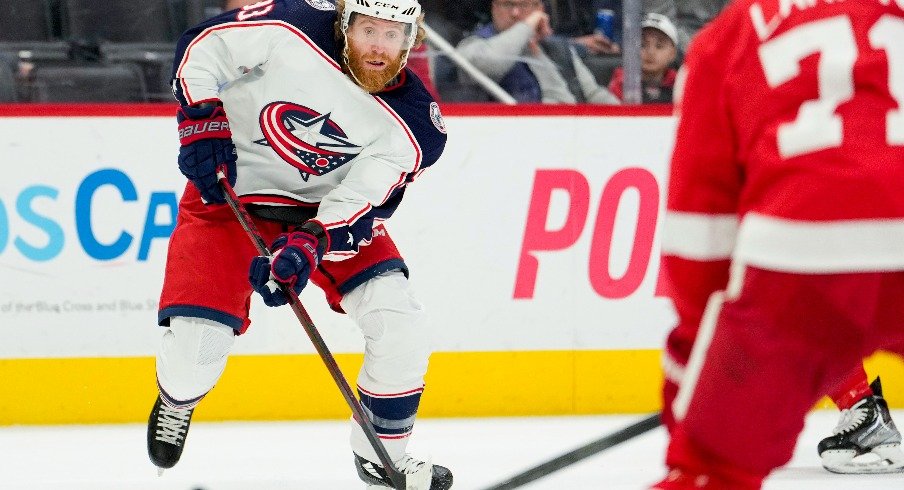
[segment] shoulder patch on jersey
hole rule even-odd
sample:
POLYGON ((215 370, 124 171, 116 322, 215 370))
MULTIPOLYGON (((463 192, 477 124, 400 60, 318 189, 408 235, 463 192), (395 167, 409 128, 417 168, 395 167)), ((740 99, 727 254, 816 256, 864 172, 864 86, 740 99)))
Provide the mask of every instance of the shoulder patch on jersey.
POLYGON ((430 106, 430 117, 434 125, 438 130, 444 134, 447 134, 445 123, 438 104, 437 102, 432 102, 430 106))
POLYGON ((319 10, 326 11, 336 10, 336 6, 328 0, 306 0, 306 2, 314 8, 319 10))

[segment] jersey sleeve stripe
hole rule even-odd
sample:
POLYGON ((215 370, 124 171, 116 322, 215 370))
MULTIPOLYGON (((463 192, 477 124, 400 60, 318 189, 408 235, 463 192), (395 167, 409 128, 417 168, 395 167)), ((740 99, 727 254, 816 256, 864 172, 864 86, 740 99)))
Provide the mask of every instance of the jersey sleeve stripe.
POLYGON ((681 257, 693 260, 722 260, 730 258, 735 242, 738 226, 737 216, 733 214, 712 214, 681 212, 669 210, 666 214, 663 225, 661 250, 663 254, 681 257))
POLYGON ((413 182, 417 180, 426 170, 428 168, 422 168, 412 175, 410 180, 413 182))
POLYGON ((416 138, 413 134, 410 128, 405 122, 385 101, 375 95, 374 98, 396 121, 404 131, 415 152, 415 160, 413 168, 409 171, 401 175, 399 180, 391 187, 384 196, 380 204, 381 205, 389 199, 394 191, 405 184, 407 175, 417 173, 422 163, 423 153, 421 148, 416 138))
POLYGON ((899 244, 904 243, 904 219, 879 219, 812 221, 782 219, 757 213, 748 213, 741 223, 733 259, 756 267, 785 272, 822 274, 904 270, 904 255, 899 244))
POLYGON ((356 213, 346 222, 350 225, 354 224, 360 218, 368 213, 373 207, 368 203, 365 207, 356 213))
POLYGON ((403 172, 400 177, 396 184, 391 187, 382 200, 379 205, 385 204, 389 199, 395 190, 405 185, 406 181, 407 174, 403 172))
POLYGON ((413 168, 407 173, 414 173, 419 169, 422 162, 423 155, 419 143, 406 123, 385 101, 380 98, 375 96, 374 97, 382 107, 383 106, 398 123, 401 126, 412 145, 415 151, 415 163, 413 168))

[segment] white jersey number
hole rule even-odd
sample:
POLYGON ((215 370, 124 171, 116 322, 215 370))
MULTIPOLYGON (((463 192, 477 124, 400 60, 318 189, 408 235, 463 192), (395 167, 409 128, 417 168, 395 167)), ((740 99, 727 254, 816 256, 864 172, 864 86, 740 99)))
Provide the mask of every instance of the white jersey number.
MULTIPOLYGON (((854 67, 858 54, 856 40, 850 19, 844 15, 799 26, 762 45, 759 50, 759 56, 769 86, 775 88, 799 76, 801 60, 813 54, 819 54, 818 71, 818 99, 808 101, 802 104, 794 121, 780 125, 778 131, 778 148, 782 157, 788 158, 829 148, 841 147, 843 139, 843 126, 841 117, 835 114, 838 106, 854 97, 854 67)), ((872 47, 886 52, 889 63, 889 91, 898 103, 898 109, 891 110, 886 119, 888 145, 904 145, 904 19, 886 14, 868 32, 872 47)))
POLYGON ((876 49, 886 51, 889 64, 889 89, 892 96, 898 103, 898 109, 889 111, 887 116, 888 140, 889 145, 904 145, 904 19, 887 15, 878 20, 869 33, 871 45, 876 49))
POLYGON ((248 5, 242 6, 236 17, 238 21, 244 21, 252 18, 266 15, 273 10, 275 0, 264 0, 248 5))

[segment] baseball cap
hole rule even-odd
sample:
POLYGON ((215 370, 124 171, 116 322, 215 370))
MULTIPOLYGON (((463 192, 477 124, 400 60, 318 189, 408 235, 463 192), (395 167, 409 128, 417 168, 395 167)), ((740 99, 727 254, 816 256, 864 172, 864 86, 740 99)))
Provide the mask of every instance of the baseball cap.
POLYGON ((641 23, 641 28, 652 28, 658 30, 666 35, 673 43, 676 47, 678 44, 678 40, 677 29, 670 19, 664 15, 656 13, 648 13, 641 23))

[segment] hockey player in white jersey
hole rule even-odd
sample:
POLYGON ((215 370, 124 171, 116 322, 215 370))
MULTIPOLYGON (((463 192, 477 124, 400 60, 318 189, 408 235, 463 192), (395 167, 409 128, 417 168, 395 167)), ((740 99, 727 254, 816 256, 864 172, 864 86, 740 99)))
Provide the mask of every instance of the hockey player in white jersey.
MULTIPOLYGON (((423 40, 422 10, 415 0, 293 0, 266 0, 225 13, 186 32, 178 43, 173 78, 174 93, 181 105, 177 115, 180 141, 179 168, 189 180, 180 203, 177 226, 171 238, 158 321, 166 329, 157 353, 157 383, 160 391, 149 417, 147 437, 150 459, 161 469, 175 466, 182 454, 193 410, 221 376, 234 340, 248 329, 250 296, 256 290, 268 306, 282 306, 288 301, 273 281, 278 281, 300 292, 310 280, 323 290, 332 309, 348 314, 362 330, 366 343, 364 363, 356 382, 360 402, 398 470, 427 482, 415 490, 445 490, 452 486, 451 471, 405 454, 420 400, 430 351, 424 309, 409 291, 407 267, 382 223, 396 210, 409 184, 441 156, 447 137, 440 109, 419 80, 405 66, 409 50, 423 40), (222 168, 274 252, 272 259, 259 257, 225 201, 215 173, 222 168)), ((352 421, 351 446, 358 475, 371 488, 393 487, 361 427, 352 421)))

